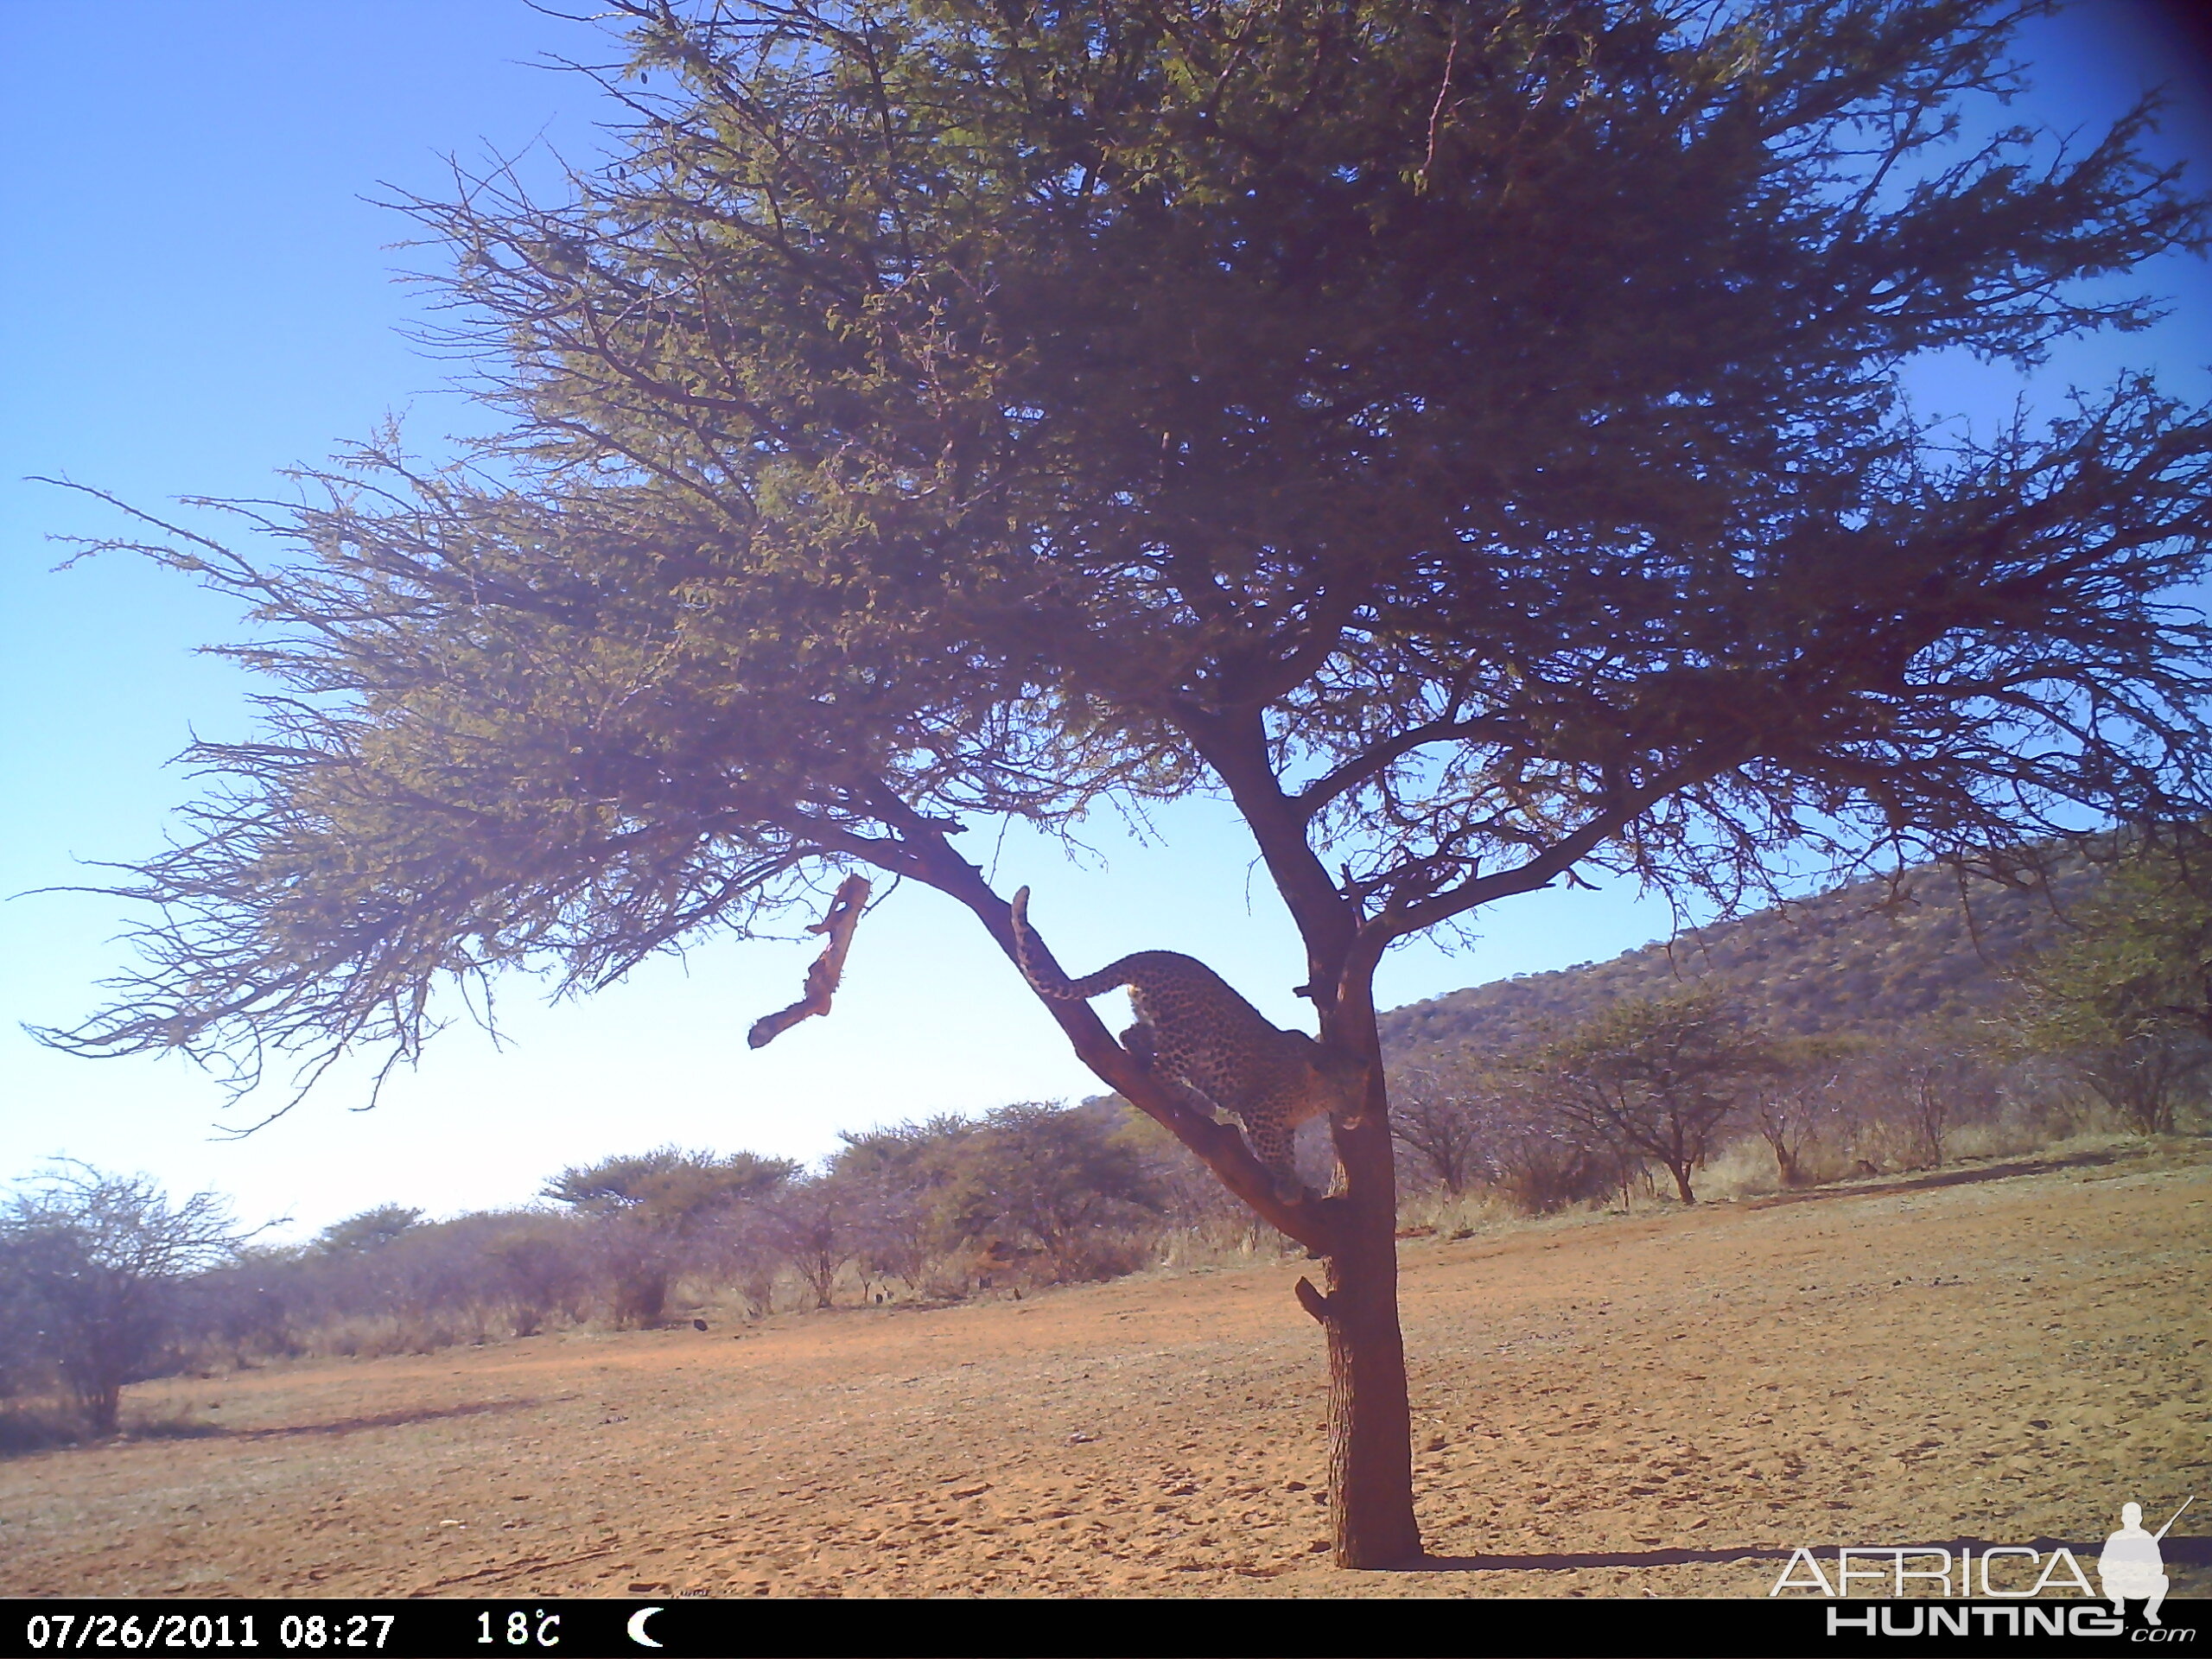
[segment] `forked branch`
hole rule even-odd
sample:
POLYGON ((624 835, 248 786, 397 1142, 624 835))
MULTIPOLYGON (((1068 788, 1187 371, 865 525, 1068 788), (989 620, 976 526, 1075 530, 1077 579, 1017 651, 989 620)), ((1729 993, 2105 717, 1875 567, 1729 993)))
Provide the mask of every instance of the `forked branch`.
MULTIPOLYGON (((1232 1124, 1218 1122, 1187 1103, 1173 1084, 1155 1076, 1117 1043, 1086 1002, 1058 1001, 1039 995, 1039 1001, 1066 1034, 1078 1058, 1097 1077, 1191 1149, 1230 1192, 1274 1227, 1322 1257, 1334 1253, 1337 1230, 1333 1198, 1311 1196, 1287 1201, 1276 1193, 1274 1174, 1254 1155, 1243 1134, 1232 1124)), ((905 834, 902 843, 924 868, 918 879, 964 904, 981 920, 1027 984, 1008 903, 990 888, 977 868, 954 851, 941 833, 923 829, 905 834)), ((1049 976, 1066 977, 1033 928, 1027 946, 1033 962, 1049 976)))

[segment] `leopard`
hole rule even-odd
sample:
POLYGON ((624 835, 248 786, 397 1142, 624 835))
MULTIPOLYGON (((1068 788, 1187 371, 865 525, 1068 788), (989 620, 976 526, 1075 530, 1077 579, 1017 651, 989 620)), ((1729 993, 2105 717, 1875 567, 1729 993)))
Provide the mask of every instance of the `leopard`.
POLYGON ((1126 956, 1092 974, 1071 981, 1046 963, 1027 918, 1028 887, 1016 892, 1010 910, 1018 963, 1033 990, 1049 1001, 1083 1001, 1128 986, 1137 1020, 1119 1036, 1124 1048, 1147 1071, 1197 1093, 1212 1110, 1237 1117, 1255 1155, 1271 1175, 1277 1197, 1288 1204, 1307 1195, 1292 1161, 1295 1131, 1301 1123, 1325 1113, 1347 1122, 1356 1118, 1363 1098, 1367 1067, 1356 1057, 1327 1046, 1302 1033, 1276 1027, 1209 966, 1194 957, 1168 950, 1143 950, 1126 956))

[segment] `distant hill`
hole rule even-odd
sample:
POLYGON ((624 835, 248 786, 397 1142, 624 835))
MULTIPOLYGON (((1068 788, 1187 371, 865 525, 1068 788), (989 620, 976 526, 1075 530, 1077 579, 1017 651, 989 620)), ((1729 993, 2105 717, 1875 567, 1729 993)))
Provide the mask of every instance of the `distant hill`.
POLYGON ((2025 891, 1970 879, 1964 894, 1954 873, 1929 868, 1907 872, 1901 880, 1859 882, 1649 944, 1607 962, 1483 984, 1389 1011, 1379 1020, 1385 1051, 1394 1063, 1416 1063, 1422 1050, 1472 1045, 1485 1051, 1508 1048, 1574 1024, 1620 999, 1666 994, 1711 979, 1735 992, 1777 1033, 1873 1033, 1923 1020, 1969 1017, 1992 1007, 2005 994, 2005 970, 2062 930, 2057 907, 2084 892, 2095 877, 2087 867, 2075 862, 2055 877, 2050 891, 2025 891))

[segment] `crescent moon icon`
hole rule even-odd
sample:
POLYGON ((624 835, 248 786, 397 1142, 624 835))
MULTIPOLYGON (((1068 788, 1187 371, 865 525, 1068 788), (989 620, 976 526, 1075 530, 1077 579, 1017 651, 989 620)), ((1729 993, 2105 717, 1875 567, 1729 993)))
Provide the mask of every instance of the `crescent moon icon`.
POLYGON ((658 1649, 664 1645, 652 1638, 645 1632, 646 1623, 652 1615, 663 1610, 662 1606, 655 1605, 640 1609, 632 1614, 626 1622, 626 1632, 632 1641, 645 1647, 658 1649))

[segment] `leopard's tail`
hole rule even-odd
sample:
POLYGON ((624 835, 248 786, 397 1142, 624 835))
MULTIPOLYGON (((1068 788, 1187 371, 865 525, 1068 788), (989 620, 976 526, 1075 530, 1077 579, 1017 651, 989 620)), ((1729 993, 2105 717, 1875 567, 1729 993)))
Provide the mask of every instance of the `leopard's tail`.
POLYGON ((1130 969, 1135 959, 1127 957, 1093 974, 1071 981, 1045 959, 1042 950, 1027 921, 1027 910, 1029 890, 1025 885, 1014 894, 1010 908, 1016 959, 1030 985, 1041 995, 1053 1001, 1083 1001, 1131 982, 1130 969))

